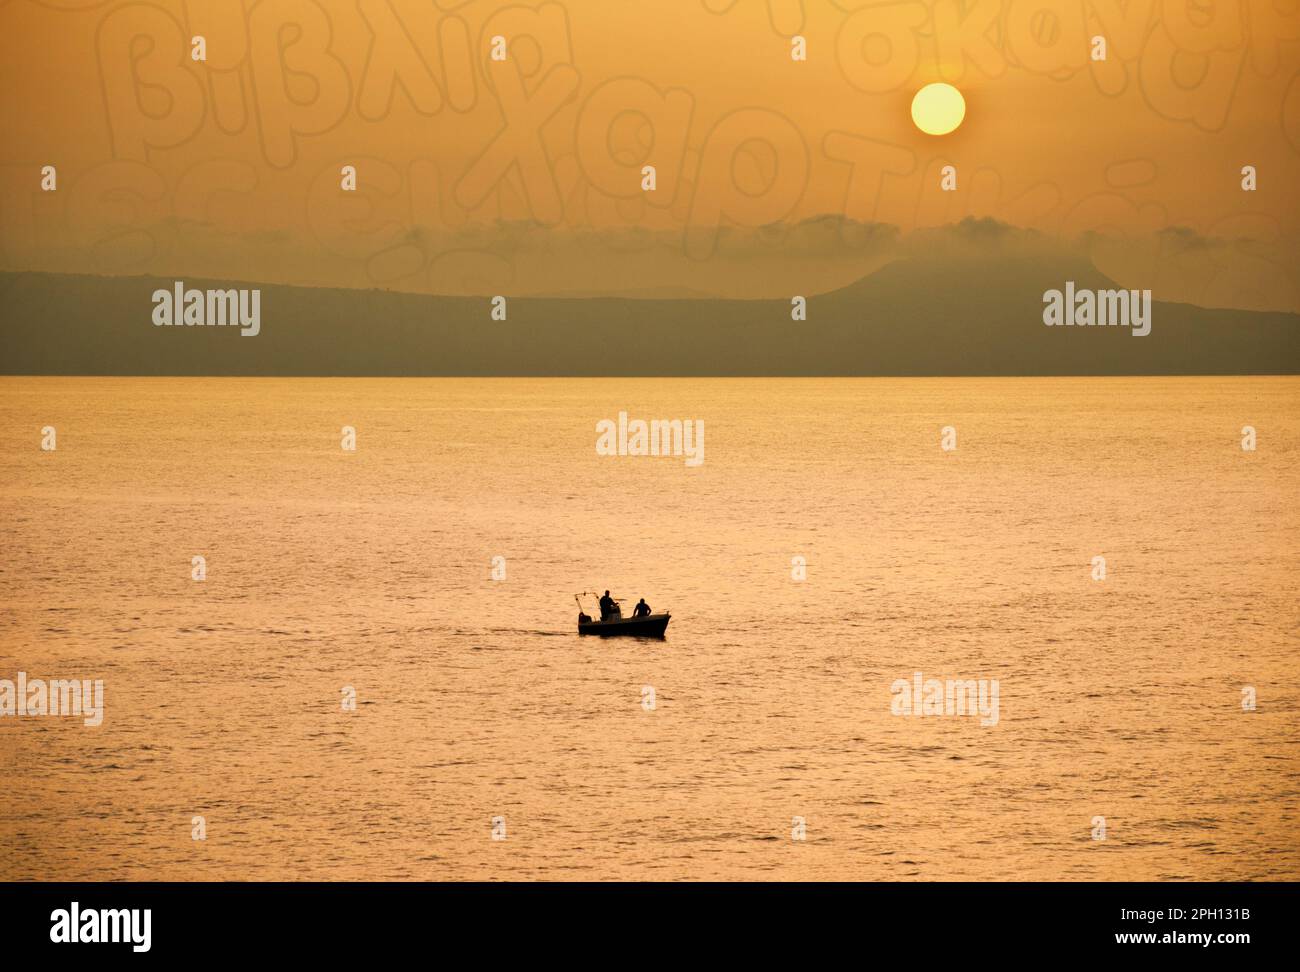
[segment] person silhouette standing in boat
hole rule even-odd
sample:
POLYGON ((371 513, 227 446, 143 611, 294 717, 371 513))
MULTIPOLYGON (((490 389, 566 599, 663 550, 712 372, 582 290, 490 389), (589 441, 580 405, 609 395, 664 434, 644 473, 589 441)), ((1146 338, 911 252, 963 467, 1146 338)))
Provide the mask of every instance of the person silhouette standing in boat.
POLYGON ((605 621, 612 617, 618 616, 619 612, 614 599, 610 596, 610 592, 607 589, 599 601, 601 616, 601 620, 605 621))

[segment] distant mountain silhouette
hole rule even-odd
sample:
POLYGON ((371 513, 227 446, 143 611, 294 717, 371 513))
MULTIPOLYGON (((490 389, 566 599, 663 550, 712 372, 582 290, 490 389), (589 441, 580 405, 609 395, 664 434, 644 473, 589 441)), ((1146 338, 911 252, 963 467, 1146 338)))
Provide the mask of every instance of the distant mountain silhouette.
POLYGON ((1300 315, 1206 309, 1155 300, 1150 335, 1136 338, 1127 327, 1047 327, 1042 323, 1043 293, 1073 280, 1078 288, 1119 289, 1085 259, 1063 255, 1026 256, 992 252, 981 257, 927 256, 902 259, 835 292, 807 296, 807 322, 792 321, 790 300, 570 298, 508 297, 508 320, 491 321, 489 298, 441 297, 373 290, 317 289, 182 277, 187 288, 261 287, 261 334, 244 338, 235 327, 153 326, 151 295, 157 289, 171 289, 175 279, 0 272, 0 373, 103 375, 501 375, 699 375, 971 375, 1294 374, 1300 371, 1300 315))
POLYGON ((726 299, 718 294, 687 287, 663 286, 611 290, 596 294, 576 290, 532 293, 532 297, 551 299, 590 299, 596 297, 604 297, 616 299, 655 300, 699 300, 726 299))

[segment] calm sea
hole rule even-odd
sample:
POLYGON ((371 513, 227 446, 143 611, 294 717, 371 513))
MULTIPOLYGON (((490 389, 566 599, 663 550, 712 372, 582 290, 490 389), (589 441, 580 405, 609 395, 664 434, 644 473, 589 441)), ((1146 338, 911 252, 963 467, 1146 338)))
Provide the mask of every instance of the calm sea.
POLYGON ((29 715, 0 718, 0 879, 1300 879, 1300 381, 1295 378, 791 380, 374 380, 0 378, 0 677, 104 679, 104 723, 29 715), (619 416, 704 421, 704 459, 598 456, 596 424, 619 416), (673 614, 665 642, 578 638, 574 592, 604 590, 673 614), (892 687, 922 677, 998 681, 998 717, 894 714, 892 687), (356 428, 356 452, 341 449, 343 426, 356 428), (1245 425, 1257 429, 1256 451, 1241 448, 1245 425), (942 427, 956 430, 957 449, 940 448, 942 427), (192 580, 194 556, 206 558, 206 581, 192 580), (44 426, 55 427, 56 450, 41 450, 44 426))

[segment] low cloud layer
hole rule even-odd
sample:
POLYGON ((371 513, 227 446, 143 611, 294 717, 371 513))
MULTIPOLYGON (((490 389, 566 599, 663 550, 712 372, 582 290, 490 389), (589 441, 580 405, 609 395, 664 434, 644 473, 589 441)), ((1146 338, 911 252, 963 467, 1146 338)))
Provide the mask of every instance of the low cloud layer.
POLYGON ((1126 287, 1152 290, 1159 299, 1216 308, 1300 311, 1300 246, 1295 239, 1227 238, 1204 235, 1186 226, 1144 234, 1088 234, 1068 239, 986 218, 904 232, 886 223, 863 223, 835 214, 796 221, 754 227, 722 226, 689 239, 680 228, 639 226, 605 229, 553 228, 531 221, 503 221, 452 228, 360 221, 326 229, 233 232, 216 221, 164 221, 68 246, 37 248, 21 260, 6 252, 3 268, 120 275, 188 275, 202 278, 459 295, 526 295, 766 298, 833 291, 900 259, 1043 255, 1052 252, 1089 259, 1099 270, 1126 287))

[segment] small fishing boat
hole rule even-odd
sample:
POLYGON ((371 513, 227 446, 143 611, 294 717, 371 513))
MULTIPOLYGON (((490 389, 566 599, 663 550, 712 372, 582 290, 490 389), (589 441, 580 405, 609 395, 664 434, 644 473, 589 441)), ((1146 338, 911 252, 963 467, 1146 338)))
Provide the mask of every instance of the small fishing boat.
POLYGON ((624 618, 616 600, 613 614, 603 619, 591 619, 582 609, 582 598, 585 593, 574 595, 579 607, 578 633, 582 635, 615 636, 626 636, 663 639, 671 614, 666 612, 638 617, 624 618))
POLYGON ((578 628, 580 635, 619 636, 631 636, 651 638, 663 638, 670 618, 670 613, 654 614, 639 618, 614 618, 603 621, 595 620, 584 622, 580 621, 578 628))

